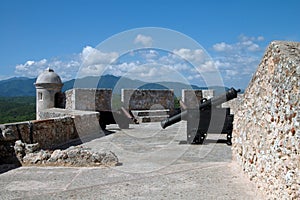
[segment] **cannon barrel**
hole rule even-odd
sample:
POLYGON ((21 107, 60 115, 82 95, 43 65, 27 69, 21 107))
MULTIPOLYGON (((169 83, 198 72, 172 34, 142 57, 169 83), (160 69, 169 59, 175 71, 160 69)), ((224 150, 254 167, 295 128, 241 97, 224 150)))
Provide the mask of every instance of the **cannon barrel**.
POLYGON ((178 122, 185 118, 187 114, 187 111, 184 111, 178 114, 173 116, 161 121, 161 127, 164 129, 169 126, 178 122))
MULTIPOLYGON (((237 92, 238 94, 241 90, 240 89, 236 90, 233 88, 231 88, 225 93, 221 95, 202 102, 199 106, 199 110, 208 109, 212 107, 210 106, 216 106, 220 105, 225 102, 229 101, 237 97, 237 92)), ((161 127, 164 129, 169 126, 174 124, 180 121, 186 117, 187 115, 187 111, 185 111, 161 121, 161 127)))
POLYGON ((206 101, 205 101, 199 105, 199 109, 202 110, 200 109, 208 108, 212 106, 216 106, 220 105, 225 102, 229 101, 237 97, 237 92, 238 94, 241 90, 240 89, 236 90, 233 88, 231 88, 225 93, 219 96, 215 97, 212 98, 206 101))

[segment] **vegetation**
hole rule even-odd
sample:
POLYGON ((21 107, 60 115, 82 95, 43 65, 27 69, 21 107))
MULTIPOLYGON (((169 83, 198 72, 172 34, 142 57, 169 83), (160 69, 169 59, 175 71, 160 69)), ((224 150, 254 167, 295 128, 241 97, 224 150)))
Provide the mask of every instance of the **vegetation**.
POLYGON ((32 120, 36 118, 36 100, 34 96, 29 96, 31 97, 0 97, 0 124, 16 122, 23 121, 32 120))
POLYGON ((112 98, 111 107, 112 105, 112 110, 117 110, 121 109, 122 105, 121 100, 121 95, 119 94, 113 94, 112 98))
POLYGON ((174 108, 176 109, 180 109, 180 99, 182 98, 178 97, 175 97, 174 100, 174 108))

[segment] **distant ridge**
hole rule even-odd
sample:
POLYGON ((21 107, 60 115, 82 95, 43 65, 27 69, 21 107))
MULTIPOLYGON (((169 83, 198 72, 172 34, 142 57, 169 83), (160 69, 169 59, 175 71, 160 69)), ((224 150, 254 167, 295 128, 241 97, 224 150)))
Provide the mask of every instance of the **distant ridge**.
MULTIPOLYGON (((120 94, 122 88, 126 88, 153 89, 173 89, 176 96, 181 96, 181 89, 208 89, 207 87, 199 87, 195 85, 188 85, 183 83, 177 82, 163 82, 149 83, 138 80, 134 80, 127 78, 123 77, 119 77, 111 75, 106 75, 99 77, 92 76, 76 79, 74 79, 64 82, 64 85, 61 91, 65 91, 74 88, 102 88, 113 89, 113 93, 120 94)), ((18 77, 14 77, 9 79, 0 81, 0 96, 10 97, 23 96, 35 96, 36 93, 34 84, 37 78, 18 77)), ((213 89, 217 92, 215 93, 224 92, 224 87, 216 86, 209 89, 213 89)), ((225 88, 226 91, 229 88, 225 88)))
POLYGON ((34 85, 36 78, 16 77, 0 81, 0 96, 12 97, 21 96, 35 96, 36 90, 35 92, 35 87, 34 85))

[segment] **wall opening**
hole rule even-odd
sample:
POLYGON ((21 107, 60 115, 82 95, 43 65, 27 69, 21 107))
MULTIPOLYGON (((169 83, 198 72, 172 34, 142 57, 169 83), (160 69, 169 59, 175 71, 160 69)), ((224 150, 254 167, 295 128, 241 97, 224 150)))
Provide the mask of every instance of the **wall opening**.
POLYGON ((38 99, 39 101, 43 101, 43 93, 42 92, 38 92, 38 99))
POLYGON ((66 97, 64 93, 60 92, 58 92, 57 94, 56 92, 54 99, 55 97, 54 102, 54 107, 57 108, 65 108, 66 101, 66 97))

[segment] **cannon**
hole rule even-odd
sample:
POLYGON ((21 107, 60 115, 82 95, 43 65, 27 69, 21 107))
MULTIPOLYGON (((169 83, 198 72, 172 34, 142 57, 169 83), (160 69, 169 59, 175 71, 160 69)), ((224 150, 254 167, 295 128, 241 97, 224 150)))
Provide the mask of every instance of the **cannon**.
POLYGON ((240 91, 240 89, 236 90, 233 87, 223 94, 219 96, 208 99, 203 98, 199 103, 199 107, 195 109, 186 108, 186 110, 180 113, 161 121, 161 127, 164 129, 182 120, 187 120, 187 143, 192 144, 202 144, 204 141, 208 133, 218 133, 227 134, 226 144, 230 145, 233 143, 231 143, 233 124, 233 116, 230 112, 230 108, 220 108, 221 104, 231 100, 237 97, 237 95, 240 91))
POLYGON ((128 111, 123 107, 120 108, 122 109, 115 111, 98 111, 100 114, 100 118, 99 123, 102 130, 105 130, 107 125, 112 124, 118 124, 119 128, 123 129, 127 129, 129 128, 129 124, 133 123, 135 124, 139 124, 139 121, 134 117, 130 111, 128 111))

